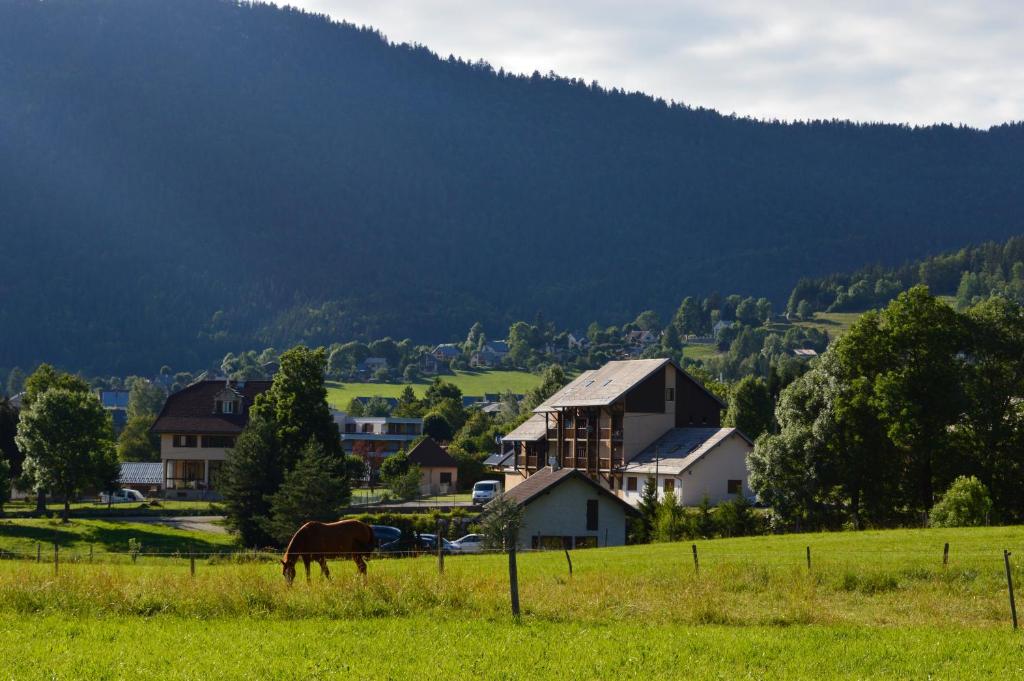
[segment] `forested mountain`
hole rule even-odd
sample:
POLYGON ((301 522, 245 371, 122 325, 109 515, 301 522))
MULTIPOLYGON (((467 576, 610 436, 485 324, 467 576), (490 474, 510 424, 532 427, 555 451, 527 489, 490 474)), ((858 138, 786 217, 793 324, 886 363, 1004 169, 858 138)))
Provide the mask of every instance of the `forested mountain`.
POLYGON ((1024 231, 1024 126, 1007 124, 987 131, 940 126, 921 129, 837 121, 786 124, 735 118, 560 77, 498 73, 485 64, 439 58, 423 47, 390 44, 378 33, 291 10, 210 0, 5 0, 0 5, 0 367, 52 361, 70 368, 110 372, 151 371, 160 364, 199 365, 231 348, 383 336, 447 340, 478 320, 495 329, 539 313, 567 324, 619 320, 649 307, 668 314, 686 294, 722 290, 771 296, 781 305, 798 278, 911 258, 1024 231))

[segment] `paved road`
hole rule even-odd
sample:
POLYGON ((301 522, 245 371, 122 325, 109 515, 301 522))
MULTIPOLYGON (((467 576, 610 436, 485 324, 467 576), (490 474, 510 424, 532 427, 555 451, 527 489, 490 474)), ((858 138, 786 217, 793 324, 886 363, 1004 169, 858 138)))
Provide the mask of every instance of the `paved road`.
POLYGON ((135 516, 123 517, 118 519, 126 522, 156 524, 183 530, 215 533, 220 534, 227 534, 228 531, 224 525, 219 523, 224 520, 224 516, 216 515, 206 516, 135 516))

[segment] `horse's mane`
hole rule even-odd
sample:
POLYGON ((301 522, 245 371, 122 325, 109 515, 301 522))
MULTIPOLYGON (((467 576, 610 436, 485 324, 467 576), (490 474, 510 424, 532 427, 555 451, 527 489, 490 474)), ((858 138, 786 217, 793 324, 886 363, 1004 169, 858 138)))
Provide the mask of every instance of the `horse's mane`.
POLYGON ((285 550, 284 557, 284 561, 288 561, 292 553, 293 545, 304 533, 304 530, 309 526, 313 524, 313 521, 308 521, 301 526, 298 531, 295 532, 290 540, 288 545, 285 550))

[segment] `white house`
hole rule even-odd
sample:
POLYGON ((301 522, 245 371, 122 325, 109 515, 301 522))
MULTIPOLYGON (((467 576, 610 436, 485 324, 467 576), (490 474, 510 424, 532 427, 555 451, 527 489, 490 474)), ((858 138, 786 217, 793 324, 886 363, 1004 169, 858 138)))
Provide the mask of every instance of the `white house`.
POLYGON ((512 489, 505 492, 503 498, 512 500, 523 508, 523 522, 519 532, 518 545, 523 548, 583 548, 625 545, 626 539, 626 520, 628 515, 636 512, 630 505, 580 471, 569 468, 555 469, 547 467, 538 471, 512 489))
POLYGON ((713 505, 735 498, 738 493, 750 498, 754 496, 749 487, 746 460, 753 447, 752 443, 739 429, 724 427, 689 428, 671 429, 627 463, 623 469, 623 498, 634 506, 638 503, 648 478, 656 477, 659 499, 667 493, 675 493, 684 506, 697 506, 706 494, 713 505))

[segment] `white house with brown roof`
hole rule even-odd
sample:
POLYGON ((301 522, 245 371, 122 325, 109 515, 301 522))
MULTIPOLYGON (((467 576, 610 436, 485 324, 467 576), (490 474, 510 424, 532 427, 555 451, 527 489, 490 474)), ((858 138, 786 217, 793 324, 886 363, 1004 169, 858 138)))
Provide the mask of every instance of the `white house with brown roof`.
MULTIPOLYGON (((681 459, 693 454, 690 463, 700 462, 700 497, 706 491, 712 499, 724 498, 740 479, 738 489, 749 494, 745 461, 751 442, 741 435, 731 439, 734 429, 721 429, 720 422, 725 403, 704 388, 671 359, 646 359, 609 362, 597 370, 584 372, 537 407, 530 418, 503 438, 514 454, 502 462, 506 489, 513 489, 547 465, 577 470, 630 503, 635 503, 649 472, 638 467, 653 452, 660 479, 660 452, 672 446, 672 453, 681 459), (717 446, 716 441, 729 439, 727 446, 717 446)), ((676 487, 670 476, 659 482, 659 489, 676 487)), ((688 491, 699 487, 693 483, 683 492, 684 504, 694 497, 688 491)), ((680 472, 692 481, 699 468, 693 467, 680 472)))
POLYGON ((538 471, 512 489, 505 492, 501 498, 513 501, 523 509, 523 519, 518 538, 518 546, 524 548, 547 548, 551 549, 620 546, 625 544, 627 516, 636 512, 629 504, 579 470, 566 468, 558 469, 547 467, 538 471))
POLYGON ((407 461, 420 467, 421 474, 420 481, 420 494, 427 495, 447 494, 456 490, 458 479, 458 463, 449 453, 430 437, 425 437, 407 454, 407 461))

